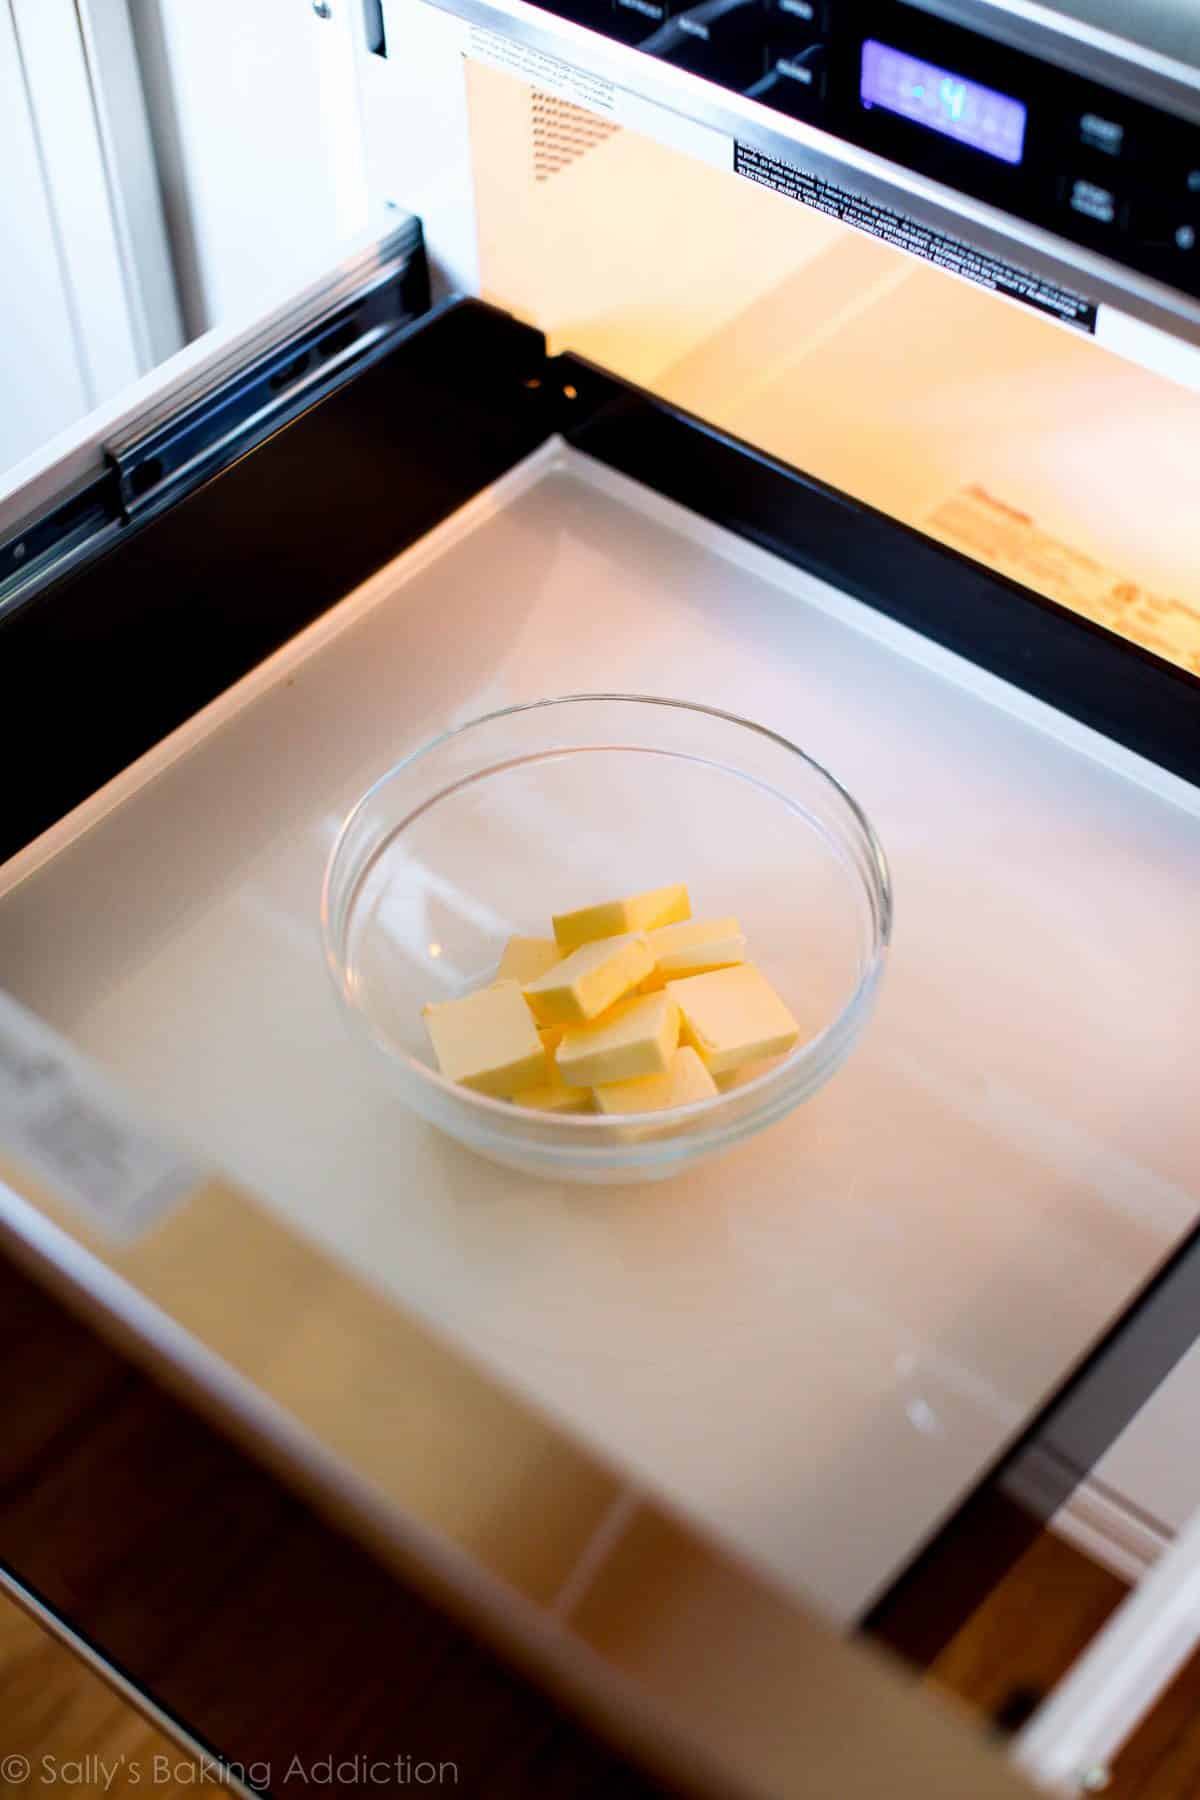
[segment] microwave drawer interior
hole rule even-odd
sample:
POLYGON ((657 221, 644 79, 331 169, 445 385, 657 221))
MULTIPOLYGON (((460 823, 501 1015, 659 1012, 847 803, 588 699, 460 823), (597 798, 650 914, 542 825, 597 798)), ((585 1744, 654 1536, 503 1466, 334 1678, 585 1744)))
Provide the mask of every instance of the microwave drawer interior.
POLYGON ((334 1260, 459 1344, 627 1472, 842 1623, 858 1618, 1195 1222, 1200 1203, 1194 1124, 1197 993, 1194 896, 1200 883, 1200 794, 1187 784, 843 592, 553 438, 351 592, 7 864, 0 878, 0 981, 334 1260), (844 781, 875 823, 893 866, 897 924, 878 1011, 850 1062, 817 1097, 759 1137, 678 1182, 583 1191, 502 1171, 438 1135, 368 1081, 350 1051, 322 958, 317 914, 323 868, 343 816, 376 776, 443 727, 510 703, 599 688, 696 699, 758 720, 797 742, 844 781))

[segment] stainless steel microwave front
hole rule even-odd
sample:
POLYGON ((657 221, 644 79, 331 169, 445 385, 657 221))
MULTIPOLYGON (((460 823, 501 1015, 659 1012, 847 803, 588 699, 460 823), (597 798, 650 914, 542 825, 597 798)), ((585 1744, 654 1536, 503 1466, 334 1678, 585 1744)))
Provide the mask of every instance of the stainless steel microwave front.
POLYGON ((1200 344, 1200 25, 1192 8, 1178 5, 1046 6, 999 0, 702 0, 688 8, 675 0, 432 0, 452 18, 436 23, 425 0, 393 0, 387 40, 405 55, 368 57, 362 94, 376 183, 421 214, 457 285, 477 285, 464 185, 471 182, 471 133, 462 92, 463 59, 493 63, 604 121, 633 127, 1002 292, 1041 286, 1049 309, 1087 319, 1098 305, 1200 344))
POLYGON ((385 54, 360 57, 362 115, 373 191, 421 216, 436 289, 476 294, 544 332, 551 350, 579 354, 789 465, 801 469, 1194 674, 1200 672, 1200 593, 1193 524, 1200 515, 1200 283, 1186 271, 1200 258, 1200 58, 1183 15, 1129 9, 1122 39, 1066 12, 987 0, 747 0, 678 11, 670 0, 443 0, 389 0, 385 54), (1138 250, 1148 171, 1165 193, 1172 240, 1152 272, 1138 250), (812 71, 818 98, 803 102, 782 85, 812 71), (722 82, 740 71, 753 94, 722 82))

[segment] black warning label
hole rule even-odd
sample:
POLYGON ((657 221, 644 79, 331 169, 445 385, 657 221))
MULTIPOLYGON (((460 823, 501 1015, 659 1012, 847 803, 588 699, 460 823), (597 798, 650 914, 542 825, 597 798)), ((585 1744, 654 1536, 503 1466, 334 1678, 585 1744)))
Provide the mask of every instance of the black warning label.
POLYGON ((1096 331, 1097 305, 1071 291, 983 253, 957 239, 938 233, 892 210, 869 202, 834 184, 746 145, 734 142, 735 172, 851 225, 887 243, 1091 334, 1096 331))

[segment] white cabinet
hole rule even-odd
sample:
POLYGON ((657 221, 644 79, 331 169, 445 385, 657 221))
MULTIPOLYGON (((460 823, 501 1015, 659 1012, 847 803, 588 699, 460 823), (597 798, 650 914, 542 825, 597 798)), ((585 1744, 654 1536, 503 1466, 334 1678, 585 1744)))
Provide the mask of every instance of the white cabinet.
POLYGON ((17 461, 84 410, 89 398, 30 105, 13 16, 7 1, 0 2, 0 165, 5 173, 0 188, 0 239, 5 249, 6 278, 0 286, 0 467, 17 461))
POLYGON ((261 308, 265 300, 335 261, 346 243, 362 231, 369 215, 354 49, 362 28, 361 0, 325 0, 320 13, 306 0, 131 0, 175 240, 187 247, 180 272, 189 324, 197 332, 261 308))
POLYGON ((27 456, 85 412, 117 394, 183 342, 133 43, 124 6, 102 0, 0 0, 0 240, 5 250, 5 278, 0 296, 0 470, 27 456))

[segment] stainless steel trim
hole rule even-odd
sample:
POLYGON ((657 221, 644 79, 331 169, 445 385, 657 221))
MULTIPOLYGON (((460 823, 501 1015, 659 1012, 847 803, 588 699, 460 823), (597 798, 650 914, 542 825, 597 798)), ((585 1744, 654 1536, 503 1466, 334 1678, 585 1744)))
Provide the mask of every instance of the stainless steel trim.
POLYGON ((242 332, 210 334, 208 354, 203 339, 165 364, 159 380, 148 379, 131 390, 140 400, 118 412, 99 410, 86 419, 73 450, 0 499, 0 616, 106 545, 139 513, 157 507, 247 447, 271 425, 292 416, 310 394, 326 388, 394 337, 409 319, 401 279, 421 245, 420 224, 411 214, 398 213, 392 229, 242 332), (356 305, 353 340, 339 348, 327 341, 312 361, 313 339, 349 304, 356 305))
POLYGON ((105 449, 116 456, 223 385, 232 375, 390 277, 410 257, 418 241, 417 223, 405 212, 385 235, 347 259, 265 317, 224 354, 218 354, 192 377, 170 387, 106 439, 105 449))
POLYGON ((1102 301, 1192 344, 1200 345, 1200 300, 1024 221, 808 125, 785 118, 750 100, 518 0, 425 0, 428 4, 611 82, 617 88, 844 187, 871 203, 893 209, 932 229, 965 239, 982 251, 1097 301, 1102 301))
MULTIPOLYGON (((199 1772, 219 1771, 219 1784, 246 1800, 262 1800, 262 1795, 239 1778, 234 1769, 205 1747, 179 1722, 104 1658, 103 1654, 77 1633, 70 1624, 29 1591, 13 1574, 0 1564, 0 1592, 86 1666, 105 1684, 108 1688, 197 1765, 197 1785, 202 1785, 199 1772)), ((125 1754, 121 1761, 126 1765, 131 1759, 125 1754)))
POLYGON ((8 537, 86 485, 105 467, 105 450, 121 448, 179 413, 256 359, 354 298, 385 274, 403 266, 420 240, 419 222, 409 213, 396 211, 384 232, 375 227, 348 249, 344 258, 249 321, 215 328, 192 342, 106 406, 86 415, 67 432, 0 478, 0 540, 8 537))

